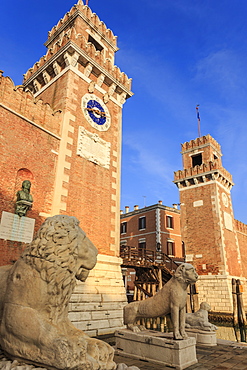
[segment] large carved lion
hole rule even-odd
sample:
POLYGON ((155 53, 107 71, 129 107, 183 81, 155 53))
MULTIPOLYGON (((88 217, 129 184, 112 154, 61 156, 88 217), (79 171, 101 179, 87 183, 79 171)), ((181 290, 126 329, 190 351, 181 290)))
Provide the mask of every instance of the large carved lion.
POLYGON ((89 337, 80 330, 76 329, 68 319, 68 304, 77 279, 85 281, 90 271, 96 264, 97 250, 79 226, 79 221, 73 217, 59 215, 47 219, 41 227, 36 237, 13 266, 5 266, 0 269, 0 345, 10 358, 23 359, 28 362, 50 368, 84 370, 106 369, 110 370, 115 369, 116 365, 113 361, 114 350, 106 343, 89 337))
POLYGON ((185 316, 186 310, 187 290, 188 284, 193 284, 197 281, 198 277, 194 267, 191 264, 183 263, 177 269, 174 275, 163 287, 163 288, 152 297, 145 299, 147 300, 133 302, 124 307, 124 324, 127 325, 128 329, 132 330, 136 332, 141 329, 135 325, 135 321, 141 318, 151 318, 163 316, 171 313, 171 319, 173 326, 173 333, 174 339, 183 339, 188 337, 185 331, 185 316))

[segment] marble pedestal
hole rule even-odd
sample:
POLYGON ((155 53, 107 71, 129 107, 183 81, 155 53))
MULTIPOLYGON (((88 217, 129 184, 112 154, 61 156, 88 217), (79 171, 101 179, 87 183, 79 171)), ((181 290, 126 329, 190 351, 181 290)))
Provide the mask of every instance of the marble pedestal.
POLYGON ((189 337, 194 337, 196 340, 196 345, 209 346, 216 346, 217 344, 216 332, 214 331, 205 331, 197 329, 186 329, 186 333, 187 333, 189 337))
POLYGON ((168 366, 175 369, 182 370, 198 362, 196 357, 195 338, 191 337, 183 340, 173 340, 171 336, 167 333, 163 333, 150 330, 141 331, 138 334, 126 329, 124 330, 120 330, 115 333, 116 339, 116 353, 126 356, 168 366))

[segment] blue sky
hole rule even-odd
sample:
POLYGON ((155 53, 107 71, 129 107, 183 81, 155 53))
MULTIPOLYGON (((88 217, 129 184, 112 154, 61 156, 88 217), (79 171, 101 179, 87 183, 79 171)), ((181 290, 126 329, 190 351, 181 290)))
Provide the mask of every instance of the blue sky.
MULTIPOLYGON (((135 204, 141 206, 154 204, 161 200, 168 206, 179 202, 179 193, 173 182, 173 172, 182 168, 180 144, 198 137, 195 107, 200 103, 201 129, 202 135, 210 134, 221 144, 223 155, 223 165, 232 174, 235 185, 232 190, 232 195, 235 218, 247 224, 247 207, 247 128, 246 124, 247 110, 247 75, 246 71, 247 59, 247 2, 243 0, 234 1, 226 0, 133 0, 89 0, 89 5, 117 36, 119 50, 116 55, 116 63, 133 81, 134 96, 125 103, 123 114, 122 192, 122 209, 126 204, 132 209, 135 204)), ((0 69, 14 80, 15 84, 21 84, 23 75, 46 51, 43 45, 47 38, 47 33, 72 6, 75 2, 68 0, 43 0, 42 2, 11 0, 11 6, 5 1, 1 4, 0 25, 0 69)))

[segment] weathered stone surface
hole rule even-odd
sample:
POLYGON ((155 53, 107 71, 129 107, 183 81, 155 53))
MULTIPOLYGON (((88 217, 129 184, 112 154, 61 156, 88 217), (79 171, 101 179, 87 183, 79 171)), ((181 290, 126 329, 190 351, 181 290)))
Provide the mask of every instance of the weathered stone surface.
POLYGON ((202 302, 200 305, 200 309, 194 313, 186 313, 185 322, 187 323, 185 324, 186 328, 196 329, 206 331, 213 331, 217 330, 217 327, 209 322, 208 319, 208 313, 211 309, 210 305, 206 302, 202 302))
POLYGON ((60 369, 72 369, 95 370, 100 369, 113 370, 117 367, 113 360, 114 350, 106 343, 89 337, 83 332, 74 327, 68 318, 68 310, 69 300, 77 280, 85 281, 90 271, 96 264, 97 250, 79 226, 79 221, 73 217, 59 215, 47 219, 38 232, 36 237, 23 253, 19 259, 14 265, 0 269, 1 280, 0 285, 0 310, 1 314, 0 345, 10 358, 26 361, 35 365, 60 369))
POLYGON ((127 330, 116 331, 116 352, 117 354, 143 360, 158 364, 166 365, 179 370, 185 369, 193 364, 197 363, 195 343, 196 343, 195 338, 188 338, 182 341, 180 340, 173 340, 171 335, 168 333, 155 332, 150 330, 146 330, 138 333, 133 333, 133 331, 127 330))
POLYGON ((174 339, 182 339, 189 338, 185 331, 185 315, 187 295, 187 288, 190 284, 194 284, 197 280, 198 276, 193 265, 186 263, 182 263, 177 269, 173 277, 165 284, 161 290, 152 297, 142 301, 133 302, 124 307, 124 322, 128 328, 137 333, 141 329, 134 325, 136 320, 142 318, 150 318, 164 316, 170 313, 173 326, 173 331, 174 339))

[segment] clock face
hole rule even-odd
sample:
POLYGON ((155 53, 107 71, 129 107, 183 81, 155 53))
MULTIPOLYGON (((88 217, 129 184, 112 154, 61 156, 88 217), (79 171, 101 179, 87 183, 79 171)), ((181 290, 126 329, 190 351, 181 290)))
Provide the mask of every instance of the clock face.
POLYGON ((91 126, 100 131, 106 131, 109 129, 111 122, 110 115, 108 109, 102 100, 95 95, 93 94, 86 94, 82 97, 82 101, 81 106, 84 113, 85 117, 90 124, 91 126))

